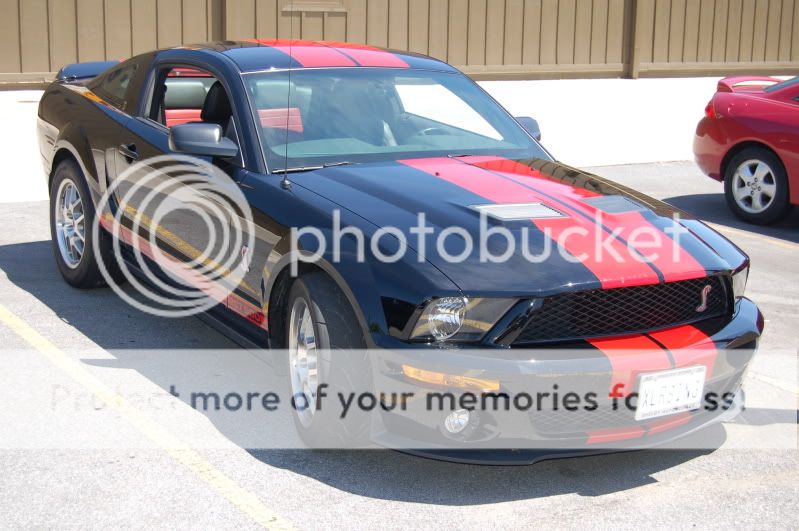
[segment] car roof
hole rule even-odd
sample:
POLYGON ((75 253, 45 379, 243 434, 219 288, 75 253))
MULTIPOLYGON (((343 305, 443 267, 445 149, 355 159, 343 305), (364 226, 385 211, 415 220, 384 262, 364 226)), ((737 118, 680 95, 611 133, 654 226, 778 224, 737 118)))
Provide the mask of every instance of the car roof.
POLYGON ((322 41, 279 39, 255 39, 244 41, 224 41, 180 46, 176 48, 215 51, 226 56, 236 63, 242 73, 275 70, 306 68, 344 68, 373 67, 422 69, 449 72, 458 72, 455 68, 441 61, 427 56, 366 45, 333 41, 322 41))

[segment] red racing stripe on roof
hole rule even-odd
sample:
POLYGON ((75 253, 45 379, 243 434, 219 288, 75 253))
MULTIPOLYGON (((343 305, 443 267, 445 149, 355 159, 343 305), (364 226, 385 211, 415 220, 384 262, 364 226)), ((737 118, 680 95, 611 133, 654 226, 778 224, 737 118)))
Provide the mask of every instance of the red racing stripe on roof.
POLYGON ((248 42, 253 42, 276 49, 290 56, 296 61, 304 67, 353 67, 358 65, 351 58, 335 49, 316 42, 286 39, 273 39, 269 40, 255 39, 248 42))
POLYGON ((329 41, 322 44, 336 50, 341 53, 345 54, 351 58, 361 66, 370 67, 405 68, 409 68, 409 64, 399 56, 386 50, 366 45, 335 41, 329 41))

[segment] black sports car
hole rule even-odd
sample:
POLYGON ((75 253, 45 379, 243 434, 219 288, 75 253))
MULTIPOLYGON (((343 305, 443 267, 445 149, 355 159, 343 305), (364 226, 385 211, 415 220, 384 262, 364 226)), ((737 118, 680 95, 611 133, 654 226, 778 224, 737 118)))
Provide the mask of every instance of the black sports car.
MULTIPOLYGON (((388 382, 412 389, 454 389, 496 393, 538 388, 556 376, 583 379, 604 393, 599 401, 636 393, 660 394, 660 401, 621 419, 601 416, 546 417, 519 427, 494 422, 491 430, 467 407, 411 419, 387 419, 383 432, 407 434, 408 423, 424 424, 430 439, 408 443, 407 447, 433 448, 441 436, 467 451, 471 443, 502 439, 568 441, 565 447, 584 449, 597 442, 634 440, 652 443, 686 433, 720 417, 702 409, 695 395, 715 391, 734 410, 740 406, 740 383, 764 327, 759 309, 743 295, 750 263, 744 253, 705 224, 658 201, 604 179, 558 163, 543 149, 534 119, 512 117, 472 81, 447 64, 431 58, 352 44, 278 40, 190 45, 143 54, 120 63, 83 63, 64 67, 42 97, 39 112, 39 142, 50 191, 52 237, 56 262, 67 283, 85 288, 147 276, 167 292, 181 282, 211 297, 203 312, 228 328, 240 341, 287 350, 283 362, 292 389, 314 404, 320 382, 342 378, 371 389, 388 382), (210 195, 209 183, 241 198, 225 208, 194 208, 193 197, 210 195), (164 156, 192 155, 184 161, 216 176, 184 179, 164 167, 164 156), (318 354, 332 349, 367 349, 371 356, 342 369, 334 357, 318 354), (692 397, 662 398, 664 384, 692 397), (239 239, 216 238, 230 228, 239 239)), ((295 425, 307 441, 332 428, 314 406, 295 410, 295 425)))

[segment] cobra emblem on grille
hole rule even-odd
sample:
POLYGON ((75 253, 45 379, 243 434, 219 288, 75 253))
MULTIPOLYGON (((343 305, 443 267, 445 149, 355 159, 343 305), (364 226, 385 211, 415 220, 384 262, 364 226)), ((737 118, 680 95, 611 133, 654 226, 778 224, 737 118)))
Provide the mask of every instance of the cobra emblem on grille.
POLYGON ((703 312, 707 310, 708 306, 708 297, 712 289, 712 285, 706 285, 701 292, 701 301, 700 305, 696 308, 696 312, 703 312))

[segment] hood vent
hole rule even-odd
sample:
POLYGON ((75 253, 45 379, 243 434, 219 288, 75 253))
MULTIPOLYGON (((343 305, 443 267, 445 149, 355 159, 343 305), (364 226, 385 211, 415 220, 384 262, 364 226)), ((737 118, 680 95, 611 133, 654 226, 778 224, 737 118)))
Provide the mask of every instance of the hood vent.
POLYGON ((584 198, 583 202, 597 209, 609 214, 619 214, 629 212, 636 212, 645 211, 647 208, 632 200, 620 195, 610 195, 585 199, 584 198))
POLYGON ((521 203, 517 204, 504 204, 474 205, 471 207, 490 216, 505 221, 556 218, 566 217, 562 213, 548 206, 541 203, 521 203))

